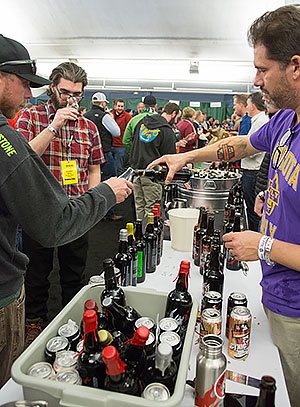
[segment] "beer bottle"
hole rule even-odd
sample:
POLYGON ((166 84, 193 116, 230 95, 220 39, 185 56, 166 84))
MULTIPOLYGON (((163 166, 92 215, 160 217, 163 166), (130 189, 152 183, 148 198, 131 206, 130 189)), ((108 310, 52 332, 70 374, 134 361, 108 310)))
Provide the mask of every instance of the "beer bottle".
MULTIPOLYGON (((156 165, 150 169, 137 169, 134 173, 138 176, 144 177, 144 176, 155 182, 164 183, 166 179, 169 170, 167 166, 168 165, 156 165)), ((171 182, 171 183, 176 184, 181 183, 185 183, 189 181, 192 175, 192 171, 186 167, 183 167, 182 169, 176 172, 171 182)))
POLYGON ((110 298, 114 299, 115 302, 122 306, 126 306, 126 301, 125 294, 122 288, 117 285, 117 280, 115 274, 114 267, 114 263, 112 259, 108 258, 103 260, 103 265, 105 276, 105 287, 101 294, 100 301, 102 303, 104 299, 109 297, 110 298))
POLYGON ((228 222, 230 210, 233 207, 234 201, 233 189, 230 189, 227 201, 224 208, 224 224, 228 222))
MULTIPOLYGON (((227 254, 227 260, 226 265, 227 269, 234 271, 237 271, 241 269, 241 261, 238 260, 230 254, 230 252, 228 249, 227 254)), ((235 216, 233 230, 233 232, 240 232, 241 230, 241 226, 240 213, 236 213, 235 216)))
MULTIPOLYGON (((107 317, 102 313, 98 312, 98 307, 96 301, 92 299, 89 299, 85 301, 84 306, 84 311, 90 310, 94 310, 96 312, 97 318, 97 330, 103 329, 107 329, 109 325, 107 317)), ((83 338, 84 332, 84 327, 83 318, 81 321, 80 328, 81 335, 83 338)))
POLYGON ((200 261, 202 246, 202 242, 203 238, 206 234, 207 228, 207 220, 208 218, 207 211, 205 208, 202 210, 200 227, 196 232, 196 242, 194 258, 194 263, 196 266, 200 266, 200 261))
POLYGON ((270 376, 263 376, 260 383, 259 388, 260 386, 260 393, 256 404, 255 407, 275 407, 275 400, 276 382, 274 378, 270 376))
POLYGON ((125 342, 129 341, 128 340, 128 337, 118 330, 113 330, 115 331, 112 331, 113 342, 112 344, 118 351, 121 356, 124 351, 125 349, 125 342))
POLYGON ((144 326, 140 326, 135 332, 133 337, 125 346, 124 350, 122 354, 122 359, 127 365, 126 371, 127 370, 139 378, 145 374, 147 362, 147 356, 145 350, 145 345, 148 339, 150 332, 148 328, 144 326))
POLYGON ((129 306, 121 306, 117 303, 111 298, 107 296, 102 302, 102 307, 104 311, 107 315, 111 316, 115 329, 120 331, 130 338, 132 337, 135 331, 135 321, 142 317, 133 307, 129 306))
POLYGON ((168 294, 166 308, 165 317, 170 317, 178 321, 184 330, 188 323, 190 313, 192 306, 192 298, 188 290, 188 278, 190 270, 190 262, 186 261, 181 261, 180 267, 177 280, 175 289, 168 294))
POLYGON ((146 374, 146 383, 148 384, 153 382, 157 383, 161 383, 165 385, 169 390, 172 395, 175 385, 177 373, 177 368, 176 364, 172 358, 173 351, 171 346, 168 342, 163 342, 158 345, 155 357, 150 360, 149 363, 146 374))
POLYGON ((161 215, 161 207, 159 203, 155 203, 154 208, 157 208, 158 212, 157 213, 158 218, 158 222, 160 226, 161 234, 161 242, 160 249, 161 249, 160 253, 160 257, 162 257, 163 252, 163 248, 164 232, 164 222, 161 215))
POLYGON ((128 250, 128 233, 126 229, 121 229, 119 237, 119 252, 115 255, 114 260, 115 266, 120 270, 121 274, 121 286, 127 286, 131 285, 132 277, 132 257, 128 250))
POLYGON ((146 271, 146 244, 143 237, 142 228, 142 221, 137 219, 136 223, 136 227, 135 234, 136 240, 137 260, 138 258, 137 265, 137 283, 141 283, 145 281, 146 271))
POLYGON ((104 389, 109 390, 116 392, 139 396, 142 393, 137 380, 125 371, 126 364, 122 362, 119 356, 118 352, 114 346, 108 346, 103 349, 102 356, 103 360, 106 366, 106 371, 107 375, 104 381, 104 389))
POLYGON ((128 234, 128 251, 132 257, 132 278, 131 285, 136 287, 137 283, 137 261, 138 263, 137 256, 137 252, 135 244, 134 230, 134 226, 133 223, 128 223, 127 222, 126 227, 128 234))
POLYGON ((105 366, 102 359, 101 354, 100 341, 97 330, 97 318, 96 311, 92 310, 88 310, 83 313, 84 333, 84 345, 83 350, 78 357, 78 365, 77 369, 82 379, 82 384, 86 386, 98 388, 102 388, 104 379, 106 375, 105 372, 105 366))
POLYGON ((205 273, 203 277, 203 299, 206 292, 210 291, 214 291, 218 292, 223 296, 224 275, 221 270, 220 261, 220 251, 218 245, 212 245, 210 255, 210 260, 207 268, 205 273))
MULTIPOLYGON (((201 206, 199 211, 199 215, 197 224, 194 227, 193 241, 193 245, 192 258, 195 259, 196 248, 197 244, 197 232, 200 228, 201 224, 201 220, 203 213, 203 211, 206 209, 202 206, 201 206)), ((199 246, 199 241, 198 244, 199 246)))
POLYGON ((214 216, 209 216, 208 219, 208 224, 206 234, 203 236, 201 244, 200 265, 200 274, 203 275, 205 265, 208 254, 209 254, 212 240, 214 231, 214 216))
POLYGON ((146 273, 152 273, 156 271, 157 251, 157 236, 154 231, 154 217, 153 213, 149 213, 147 216, 147 224, 144 239, 145 237, 146 249, 146 273))
POLYGON ((160 226, 158 222, 158 217, 157 208, 153 208, 152 211, 152 212, 154 216, 154 231, 157 237, 157 259, 156 264, 158 265, 160 264, 161 256, 161 230, 160 226))
POLYGON ((212 244, 214 244, 219 248, 219 252, 220 268, 221 272, 224 272, 224 270, 225 256, 223 252, 223 245, 221 245, 221 231, 218 229, 217 228, 214 232, 213 241, 212 239, 212 244))

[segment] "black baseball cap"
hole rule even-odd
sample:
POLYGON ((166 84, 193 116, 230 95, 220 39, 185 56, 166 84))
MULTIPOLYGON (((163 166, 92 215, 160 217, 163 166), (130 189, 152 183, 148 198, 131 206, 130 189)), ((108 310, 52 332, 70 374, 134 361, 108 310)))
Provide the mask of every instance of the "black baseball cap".
POLYGON ((20 77, 30 81, 30 87, 35 88, 41 87, 45 85, 48 85, 52 82, 40 76, 36 75, 36 62, 30 58, 30 56, 26 48, 20 43, 12 39, 6 37, 0 34, 0 71, 14 74, 20 77))
POLYGON ((155 106, 157 102, 156 103, 156 98, 152 95, 147 95, 144 99, 144 104, 148 106, 155 106))

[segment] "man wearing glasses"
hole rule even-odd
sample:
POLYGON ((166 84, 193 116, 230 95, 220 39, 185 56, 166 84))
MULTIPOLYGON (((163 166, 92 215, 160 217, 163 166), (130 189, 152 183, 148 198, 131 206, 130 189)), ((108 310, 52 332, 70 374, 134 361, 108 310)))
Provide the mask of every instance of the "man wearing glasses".
MULTIPOLYGON (((46 247, 51 247, 66 244, 84 234, 99 221, 112 206, 125 200, 132 191, 133 185, 124 179, 112 178, 96 186, 76 199, 69 200, 64 190, 41 159, 31 148, 25 138, 8 124, 7 118, 13 119, 28 98, 32 98, 31 87, 39 87, 50 84, 48 80, 36 75, 36 66, 25 47, 18 42, 0 35, 0 202, 0 333, 0 389, 9 377, 11 365, 24 349, 24 276, 28 262, 28 257, 17 249, 16 240, 18 224, 33 239, 46 247)), ((41 295, 36 291, 36 296, 41 295)))
POLYGON ((262 301, 270 323, 273 341, 278 348, 292 407, 299 406, 300 394, 299 378, 300 374, 300 206, 300 187, 299 182, 300 160, 300 7, 289 5, 265 14, 254 22, 248 32, 248 41, 254 48, 254 62, 256 69, 255 85, 260 87, 267 104, 281 109, 271 120, 250 136, 229 138, 213 145, 194 151, 174 156, 165 156, 153 162, 150 166, 165 162, 169 167, 169 173, 166 182, 170 182, 175 172, 187 163, 220 160, 234 161, 264 151, 271 153, 271 165, 269 169, 268 188, 264 196, 265 201, 261 232, 248 231, 224 235, 225 245, 238 260, 256 260, 260 258, 263 277, 261 282, 262 290, 262 301))
MULTIPOLYGON (((32 107, 23 111, 17 123, 17 127, 26 138, 34 151, 39 155, 62 186, 71 200, 80 196, 89 189, 97 185, 100 181, 100 163, 104 162, 100 137, 96 125, 78 113, 79 104, 83 97, 84 88, 87 84, 87 76, 85 71, 77 65, 71 62, 65 62, 54 68, 49 78, 52 82, 47 92, 50 99, 46 104, 32 107)), ((26 300, 25 305, 26 326, 25 333, 25 344, 29 345, 41 331, 46 320, 49 283, 48 277, 53 267, 54 248, 45 248, 31 238, 24 231, 23 236, 23 250, 30 260, 26 274, 25 281, 26 300)), ((62 306, 66 305, 83 286, 83 274, 86 262, 88 245, 88 236, 85 234, 74 241, 57 248, 58 253, 60 280, 62 291, 62 306)))

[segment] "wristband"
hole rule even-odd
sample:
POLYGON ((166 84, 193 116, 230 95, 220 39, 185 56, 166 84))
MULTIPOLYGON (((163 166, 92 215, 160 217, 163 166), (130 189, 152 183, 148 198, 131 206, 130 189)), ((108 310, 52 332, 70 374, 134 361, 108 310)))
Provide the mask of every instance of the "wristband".
POLYGON ((263 235, 260 240, 259 244, 258 253, 258 257, 262 260, 264 260, 265 247, 268 237, 269 236, 263 235))
POLYGON ((270 258, 270 253, 272 245, 274 241, 274 239, 269 237, 266 243, 265 248, 265 260, 268 265, 273 266, 275 264, 270 258))
POLYGON ((258 195, 261 200, 261 201, 265 202, 265 192, 264 191, 260 191, 258 194, 258 195))
POLYGON ((50 125, 48 125, 47 128, 54 136, 57 136, 58 133, 57 130, 56 130, 50 125))

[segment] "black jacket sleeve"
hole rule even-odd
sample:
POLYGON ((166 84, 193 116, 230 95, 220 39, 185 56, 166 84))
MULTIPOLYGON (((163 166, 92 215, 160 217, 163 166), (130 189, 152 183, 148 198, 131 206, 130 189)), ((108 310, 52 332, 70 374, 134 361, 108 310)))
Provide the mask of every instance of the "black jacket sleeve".
POLYGON ((265 153, 265 156, 261 164, 260 169, 258 172, 256 180, 255 191, 256 196, 260 191, 264 191, 267 189, 268 185, 268 176, 270 161, 270 153, 265 153))

